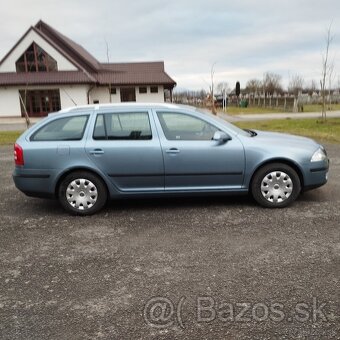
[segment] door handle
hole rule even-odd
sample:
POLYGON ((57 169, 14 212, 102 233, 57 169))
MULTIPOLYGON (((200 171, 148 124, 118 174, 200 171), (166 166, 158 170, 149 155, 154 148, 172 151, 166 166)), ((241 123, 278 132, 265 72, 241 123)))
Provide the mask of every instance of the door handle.
POLYGON ((171 154, 176 154, 180 153, 180 150, 176 148, 169 148, 171 149, 167 149, 166 152, 166 153, 171 154))
POLYGON ((99 155, 104 154, 104 151, 101 149, 93 149, 95 150, 91 150, 88 152, 92 155, 99 155))

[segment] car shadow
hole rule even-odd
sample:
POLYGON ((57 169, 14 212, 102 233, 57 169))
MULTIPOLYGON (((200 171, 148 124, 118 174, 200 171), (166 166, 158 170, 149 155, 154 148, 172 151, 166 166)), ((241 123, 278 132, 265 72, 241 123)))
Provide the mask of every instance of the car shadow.
MULTIPOLYGON (((262 209, 253 199, 250 195, 244 195, 228 196, 222 195, 212 196, 198 196, 192 197, 188 196, 178 197, 137 198, 121 199, 117 199, 108 201, 105 207, 98 213, 94 216, 121 211, 141 211, 168 210, 196 209, 211 208, 236 208, 240 209, 248 207, 262 209)), ((57 200, 46 200, 30 198, 29 211, 25 211, 31 215, 34 214, 54 216, 62 216, 60 215, 70 216, 63 209, 57 200)), ((300 202, 306 203, 311 202, 317 202, 327 200, 326 193, 320 189, 308 191, 300 195, 296 202, 297 205, 300 202)))
POLYGON ((111 201, 108 202, 104 210, 108 212, 115 210, 154 210, 155 208, 160 209, 174 209, 172 210, 187 208, 187 209, 194 208, 192 209, 219 207, 224 208, 227 206, 231 207, 240 206, 255 206, 256 204, 250 196, 244 195, 240 196, 216 196, 194 197, 168 197, 140 199, 135 198, 133 199, 123 199, 111 201))

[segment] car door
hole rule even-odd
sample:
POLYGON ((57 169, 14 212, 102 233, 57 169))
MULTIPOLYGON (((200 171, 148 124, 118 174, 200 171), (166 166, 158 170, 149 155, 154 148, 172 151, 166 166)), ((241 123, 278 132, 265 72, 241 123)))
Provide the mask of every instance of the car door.
POLYGON ((245 162, 244 150, 242 144, 236 136, 232 137, 228 142, 222 143, 212 140, 214 133, 220 129, 206 121, 189 113, 166 111, 162 110, 155 113, 155 117, 159 131, 162 150, 164 159, 165 179, 165 191, 178 190, 187 190, 191 191, 202 190, 224 190, 241 188, 243 182, 245 162))
POLYGON ((150 112, 147 110, 126 110, 114 111, 98 112, 93 125, 93 134, 88 139, 86 146, 86 151, 89 157, 97 167, 109 177, 113 185, 120 191, 164 191, 164 169, 163 158, 157 133, 153 119, 150 119, 150 112))

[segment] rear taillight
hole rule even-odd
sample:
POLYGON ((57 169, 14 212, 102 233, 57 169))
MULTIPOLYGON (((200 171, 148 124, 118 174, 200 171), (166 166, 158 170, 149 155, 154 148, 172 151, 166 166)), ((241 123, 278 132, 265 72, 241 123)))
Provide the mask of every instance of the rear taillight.
POLYGON ((14 147, 14 155, 15 165, 19 166, 23 166, 24 164, 24 157, 23 150, 21 146, 17 144, 15 144, 14 147))

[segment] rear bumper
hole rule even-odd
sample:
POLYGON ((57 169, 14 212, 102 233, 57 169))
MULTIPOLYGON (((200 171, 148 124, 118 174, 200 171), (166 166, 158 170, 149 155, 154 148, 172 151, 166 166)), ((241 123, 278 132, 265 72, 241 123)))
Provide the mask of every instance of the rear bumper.
POLYGON ((28 196, 36 197, 49 198, 53 198, 55 195, 53 184, 53 174, 48 170, 26 170, 19 167, 16 167, 12 175, 16 188, 28 196))

